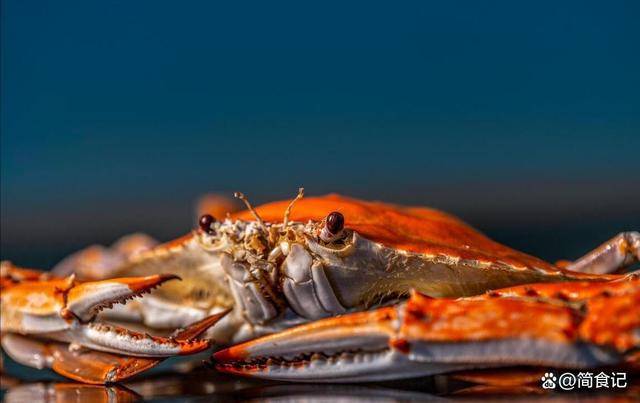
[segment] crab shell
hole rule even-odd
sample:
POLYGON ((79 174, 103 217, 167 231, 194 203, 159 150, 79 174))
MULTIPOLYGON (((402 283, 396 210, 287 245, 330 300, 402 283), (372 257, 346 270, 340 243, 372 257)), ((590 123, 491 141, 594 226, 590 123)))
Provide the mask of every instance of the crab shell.
MULTIPOLYGON (((125 277, 101 282, 77 283, 71 280, 34 278, 32 271, 6 270, 10 275, 2 278, 3 334, 3 346, 12 352, 25 353, 20 362, 27 362, 36 356, 50 357, 54 369, 66 375, 80 373, 75 379, 94 382, 124 378, 154 365, 166 356, 191 353, 206 347, 209 343, 193 339, 223 318, 208 335, 223 344, 240 341, 290 328, 295 325, 329 316, 370 308, 377 303, 387 304, 408 294, 413 289, 432 297, 457 297, 481 294, 485 291, 519 284, 603 280, 616 278, 570 272, 494 242, 456 218, 429 208, 405 207, 329 195, 298 201, 287 221, 283 218, 291 202, 277 202, 258 207, 257 211, 236 213, 210 231, 201 229, 176 240, 129 257, 123 267, 109 267, 106 275, 125 277), (164 284, 154 294, 128 305, 119 313, 120 319, 140 321, 149 327, 175 328, 194 324, 171 338, 150 337, 125 330, 113 331, 95 316, 101 309, 164 283, 178 274, 184 281, 164 284), (323 238, 326 216, 334 210, 346 216, 345 228, 332 239, 323 238), (57 341, 76 343, 95 350, 82 356, 68 357, 57 341), (17 335, 38 336, 54 341, 32 346, 34 339, 17 335), (93 371, 87 369, 96 361, 105 361, 93 371), (119 358, 113 354, 134 355, 138 358, 119 358), (256 246, 267 250, 252 254, 256 246), (232 314, 224 315, 232 307, 232 314)), ((414 293, 409 303, 398 305, 399 313, 413 301, 439 309, 414 293)), ((68 264, 72 269, 85 259, 81 253, 68 264)), ((361 341, 345 333, 357 349, 361 341)), ((495 306, 508 308, 509 302, 495 306)))
POLYGON ((286 229, 282 220, 291 201, 281 201, 258 206, 255 210, 268 227, 267 232, 277 234, 262 254, 250 261, 238 254, 245 256, 248 235, 265 238, 253 213, 249 211, 236 212, 216 224, 218 233, 199 230, 138 255, 118 275, 145 276, 157 273, 172 273, 181 277, 183 282, 164 285, 139 302, 145 306, 131 317, 151 327, 179 327, 224 309, 234 308, 208 335, 221 343, 232 343, 283 330, 299 323, 392 302, 406 297, 412 289, 433 297, 456 297, 478 295, 488 290, 528 283, 606 279, 607 277, 571 272, 493 241, 455 217, 429 208, 399 206, 377 202, 368 202, 336 195, 300 199, 293 206, 286 229), (334 211, 342 213, 345 218, 343 237, 338 241, 325 242, 320 237, 327 215, 334 211), (237 226, 240 232, 220 242, 222 230, 237 226))
MULTIPOLYGON (((380 278, 390 275, 385 284, 389 291, 399 291, 406 294, 412 288, 434 297, 455 297, 476 295, 488 290, 526 283, 567 281, 595 279, 600 280, 613 277, 588 275, 564 270, 540 259, 515 250, 490 239, 456 217, 437 210, 423 207, 407 207, 378 202, 369 202, 332 194, 326 196, 305 198, 296 203, 290 217, 291 222, 314 222, 320 230, 327 215, 334 210, 345 216, 345 228, 352 232, 356 250, 342 251, 332 254, 330 248, 323 248, 322 243, 313 237, 306 237, 304 247, 329 268, 325 271, 330 278, 335 273, 332 285, 338 289, 339 297, 345 297, 350 293, 346 290, 341 290, 339 269, 355 270, 356 281, 350 282, 347 287, 357 287, 357 282, 365 282, 368 275, 380 278), (371 272, 372 261, 386 265, 385 270, 371 272), (339 268, 331 266, 335 260, 340 260, 339 268)), ((260 206, 255 209, 265 222, 280 222, 289 202, 281 201, 260 206)), ((249 211, 232 214, 231 219, 246 220, 254 219, 249 211)))
MULTIPOLYGON (((356 232, 361 236, 384 247, 423 255, 427 257, 438 257, 460 261, 475 261, 479 264, 493 265, 507 265, 515 270, 531 268, 546 272, 561 272, 556 267, 539 259, 507 247, 492 240, 459 219, 441 211, 423 207, 409 207, 377 202, 369 202, 333 194, 320 197, 310 197, 297 201, 290 217, 291 221, 305 222, 309 221, 322 222, 329 212, 336 211, 342 213, 346 221, 345 226, 356 232)), ((265 222, 280 222, 290 201, 278 201, 257 207, 256 210, 265 222)), ((230 215, 234 219, 251 221, 253 217, 248 210, 230 215)))

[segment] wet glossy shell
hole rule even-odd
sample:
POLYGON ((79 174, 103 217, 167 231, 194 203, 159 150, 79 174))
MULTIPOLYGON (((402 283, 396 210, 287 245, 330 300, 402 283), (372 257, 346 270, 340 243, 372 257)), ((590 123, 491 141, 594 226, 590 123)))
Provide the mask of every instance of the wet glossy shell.
MULTIPOLYGON (((439 255, 466 260, 475 260, 493 263, 503 262, 513 267, 524 268, 536 268, 546 271, 560 271, 556 267, 539 259, 504 246, 490 239, 456 217, 437 210, 423 207, 407 207, 377 202, 369 202, 333 194, 325 196, 304 198, 296 203, 291 214, 291 220, 300 222, 315 221, 322 221, 329 212, 340 211, 345 216, 345 227, 352 229, 367 239, 395 249, 435 256, 439 255)), ((279 201, 257 207, 257 211, 266 222, 282 223, 283 214, 290 201, 279 201)), ((254 220, 248 210, 231 215, 235 219, 254 220)))

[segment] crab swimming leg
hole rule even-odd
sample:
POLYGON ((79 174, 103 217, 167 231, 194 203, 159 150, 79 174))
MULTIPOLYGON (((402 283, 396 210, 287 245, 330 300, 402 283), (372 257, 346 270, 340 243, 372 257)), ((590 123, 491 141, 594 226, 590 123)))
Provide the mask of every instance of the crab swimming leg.
POLYGON ((564 266, 568 270, 585 273, 602 274, 614 273, 632 265, 640 260, 640 232, 633 231, 622 232, 577 260, 564 266))
POLYGON ((566 284, 541 284, 505 289, 478 297, 456 299, 433 299, 414 292, 409 300, 400 305, 324 319, 238 345, 215 353, 213 357, 220 371, 249 376, 290 381, 343 382, 386 380, 444 373, 466 369, 522 365, 568 368, 589 368, 623 363, 630 352, 639 347, 640 315, 636 309, 640 304, 640 280, 633 275, 622 280, 598 283, 572 283, 571 288, 561 292, 566 284))

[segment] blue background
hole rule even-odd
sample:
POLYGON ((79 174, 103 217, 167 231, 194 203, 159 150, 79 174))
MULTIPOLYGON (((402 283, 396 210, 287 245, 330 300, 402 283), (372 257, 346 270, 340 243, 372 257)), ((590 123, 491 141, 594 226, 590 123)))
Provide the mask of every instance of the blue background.
POLYGON ((66 2, 3 0, 2 5, 2 68, 1 179, 2 257, 22 264, 46 267, 73 250, 93 242, 110 243, 120 235, 140 229, 165 240, 188 231, 193 223, 193 203, 202 192, 242 190, 256 203, 293 196, 301 184, 310 195, 331 192, 395 202, 430 205, 456 213, 499 240, 548 259, 573 258, 620 230, 640 228, 640 181, 638 155, 640 148, 640 5, 637 1, 433 2, 256 2, 70 1, 66 2))

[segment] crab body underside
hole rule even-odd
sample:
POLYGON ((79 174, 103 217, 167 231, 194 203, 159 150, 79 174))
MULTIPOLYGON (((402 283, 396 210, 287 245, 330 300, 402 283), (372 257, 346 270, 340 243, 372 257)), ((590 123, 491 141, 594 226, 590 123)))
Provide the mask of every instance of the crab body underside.
POLYGON ((223 222, 203 213, 197 231, 161 246, 141 235, 126 238, 110 248, 92 247, 62 261, 51 274, 18 268, 5 261, 2 266, 2 348, 18 362, 38 368, 49 367, 68 377, 88 383, 118 382, 143 371, 171 356, 194 354, 215 345, 219 348, 212 359, 218 370, 235 374, 290 381, 347 382, 405 378, 474 369, 521 365, 572 368, 591 368, 622 365, 637 368, 640 337, 640 280, 636 274, 614 274, 636 263, 640 255, 640 233, 624 232, 574 262, 554 265, 496 243, 453 216, 431 209, 362 201, 334 195, 302 199, 302 190, 294 202, 277 202, 254 208, 238 193, 249 209, 230 213, 223 222), (153 336, 129 329, 131 325, 156 332, 163 328, 164 336, 153 336))

